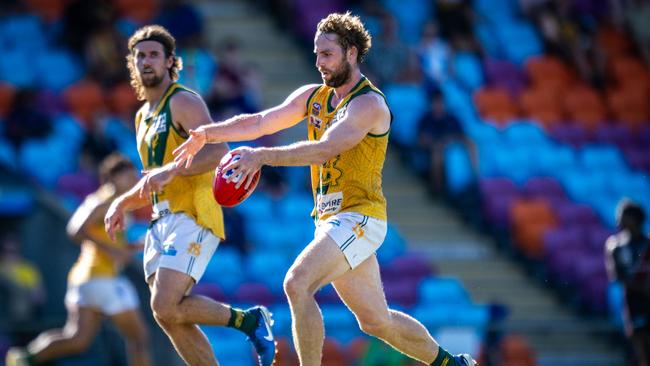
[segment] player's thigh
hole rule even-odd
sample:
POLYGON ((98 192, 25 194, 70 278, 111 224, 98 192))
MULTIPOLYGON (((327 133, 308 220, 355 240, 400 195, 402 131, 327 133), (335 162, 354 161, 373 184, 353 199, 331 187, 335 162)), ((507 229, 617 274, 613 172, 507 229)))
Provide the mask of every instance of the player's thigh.
POLYGON ((389 318, 389 312, 381 280, 379 267, 376 256, 374 255, 367 259, 357 267, 343 275, 332 283, 340 298, 355 315, 358 321, 362 325, 377 325, 385 321, 389 318))
POLYGON ((325 234, 318 234, 312 241, 300 254, 296 259, 289 270, 285 282, 285 286, 290 291, 294 284, 301 287, 306 287, 310 292, 314 292, 338 278, 350 270, 350 266, 341 250, 331 237, 325 234))
POLYGON ((144 342, 147 338, 147 333, 148 335, 146 324, 140 312, 136 309, 133 309, 110 316, 110 320, 117 328, 122 335, 128 340, 134 340, 144 342))
POLYGON ((152 295, 152 307, 156 302, 160 302, 163 304, 179 304, 184 296, 189 292, 194 284, 194 279, 188 274, 167 268, 158 268, 155 275, 151 276, 149 283, 152 295))
POLYGON ((68 315, 64 329, 64 333, 69 336, 89 341, 97 334, 101 326, 102 314, 96 309, 89 307, 72 305, 70 304, 66 306, 67 308, 68 315))

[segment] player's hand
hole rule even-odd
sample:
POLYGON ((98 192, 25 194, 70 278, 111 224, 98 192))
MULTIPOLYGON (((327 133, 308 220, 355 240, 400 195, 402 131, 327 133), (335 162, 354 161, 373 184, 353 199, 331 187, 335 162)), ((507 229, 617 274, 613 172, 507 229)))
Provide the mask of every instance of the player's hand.
POLYGON ((173 155, 175 156, 174 162, 178 168, 188 168, 191 166, 193 159, 196 155, 203 147, 207 142, 207 130, 202 126, 194 130, 190 130, 188 139, 173 151, 173 155))
POLYGON ((105 229, 111 239, 111 240, 115 241, 116 237, 116 232, 124 230, 124 213, 120 206, 120 200, 116 198, 111 204, 108 209, 104 219, 105 229))
POLYGON ((146 198, 153 192, 160 192, 175 176, 178 170, 175 164, 167 164, 167 165, 148 171, 144 171, 143 176, 138 184, 140 185, 139 194, 139 198, 146 198))
POLYGON ((225 171, 233 170, 233 173, 228 177, 227 181, 229 182, 237 179, 235 187, 238 188, 244 183, 247 190, 254 179, 255 174, 263 165, 260 154, 260 150, 248 147, 241 147, 231 151, 231 156, 239 155, 239 160, 231 159, 229 163, 221 168, 225 171))

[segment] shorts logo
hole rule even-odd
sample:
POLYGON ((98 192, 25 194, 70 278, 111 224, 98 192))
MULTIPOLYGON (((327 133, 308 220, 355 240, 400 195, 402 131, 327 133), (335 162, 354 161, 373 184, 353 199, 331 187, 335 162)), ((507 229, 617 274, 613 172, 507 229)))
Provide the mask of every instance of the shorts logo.
POLYGON ((361 226, 361 223, 357 223, 353 228, 353 230, 357 238, 362 238, 365 234, 365 232, 361 226))
POLYGON ((190 243, 187 251, 189 254, 195 256, 199 256, 201 252, 201 245, 198 243, 193 242, 191 243, 190 243))
POLYGON ((164 244, 162 253, 163 255, 172 256, 176 256, 177 252, 177 251, 173 244, 167 244, 169 245, 165 245, 164 244))
POLYGON ((328 223, 335 226, 340 227, 340 223, 341 224, 339 220, 335 219, 328 221, 328 223))

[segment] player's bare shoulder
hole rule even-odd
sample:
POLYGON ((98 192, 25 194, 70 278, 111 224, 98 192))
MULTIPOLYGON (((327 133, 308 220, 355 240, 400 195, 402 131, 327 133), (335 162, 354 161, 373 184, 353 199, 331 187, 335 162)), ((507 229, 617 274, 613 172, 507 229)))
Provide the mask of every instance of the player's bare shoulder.
POLYGON ((390 111, 386 102, 380 94, 373 92, 369 92, 356 97, 349 103, 349 112, 361 117, 373 125, 370 131, 373 134, 384 134, 390 128, 391 116, 390 111))
POLYGON ((189 131, 190 129, 194 129, 203 124, 211 122, 211 119, 207 107, 201 96, 193 92, 182 90, 171 96, 169 103, 170 110, 173 117, 173 122, 176 127, 180 127, 184 131, 189 131))

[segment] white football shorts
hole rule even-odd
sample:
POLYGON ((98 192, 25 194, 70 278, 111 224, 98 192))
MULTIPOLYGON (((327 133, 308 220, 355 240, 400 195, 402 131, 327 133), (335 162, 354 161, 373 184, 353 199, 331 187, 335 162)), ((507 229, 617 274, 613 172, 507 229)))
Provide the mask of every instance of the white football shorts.
POLYGON ((135 289, 131 282, 123 277, 98 277, 77 285, 69 285, 64 300, 67 306, 89 307, 96 309, 109 316, 136 309, 139 307, 139 300, 135 289))
POLYGON ((360 264, 376 252, 383 242, 387 233, 387 222, 383 220, 378 219, 353 212, 344 212, 332 216, 323 221, 318 222, 315 231, 315 237, 323 233, 329 235, 339 247, 345 256, 352 269, 360 264))
POLYGON ((210 230, 197 224, 192 218, 183 213, 171 213, 163 216, 155 221, 147 231, 145 239, 144 258, 143 263, 146 281, 160 268, 168 268, 189 275, 198 283, 220 242, 220 238, 216 237, 210 230))

